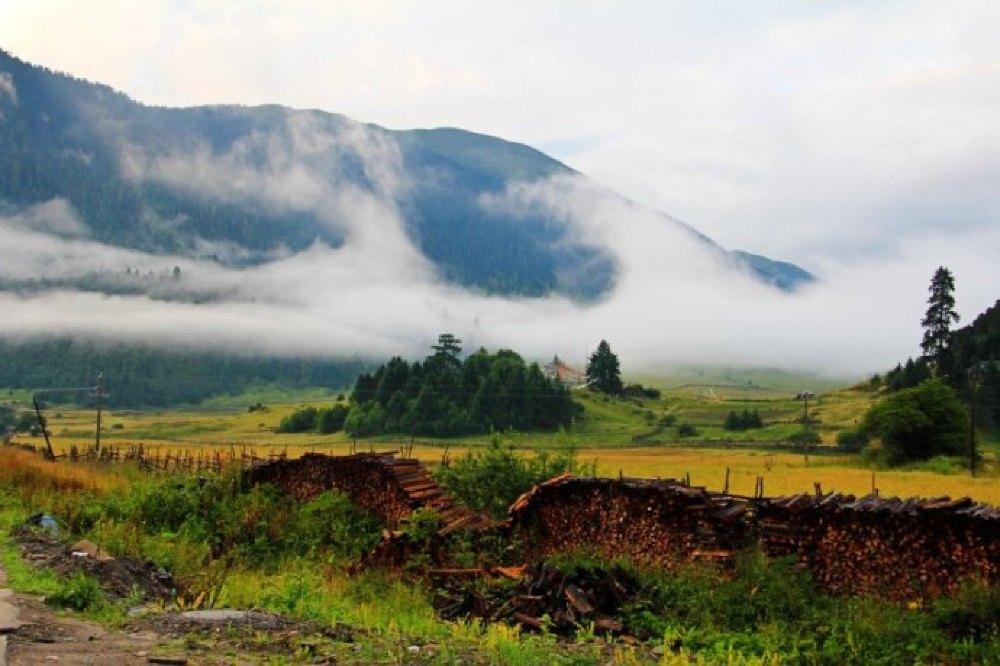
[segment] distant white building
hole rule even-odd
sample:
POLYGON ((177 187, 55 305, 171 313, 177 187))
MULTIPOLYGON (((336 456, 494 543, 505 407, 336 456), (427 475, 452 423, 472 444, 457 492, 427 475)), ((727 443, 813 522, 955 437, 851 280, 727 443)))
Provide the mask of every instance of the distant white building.
POLYGON ((543 370, 546 377, 550 379, 557 379, 567 386, 578 386, 586 384, 586 372, 567 364, 556 355, 551 362, 547 363, 543 366, 543 370))

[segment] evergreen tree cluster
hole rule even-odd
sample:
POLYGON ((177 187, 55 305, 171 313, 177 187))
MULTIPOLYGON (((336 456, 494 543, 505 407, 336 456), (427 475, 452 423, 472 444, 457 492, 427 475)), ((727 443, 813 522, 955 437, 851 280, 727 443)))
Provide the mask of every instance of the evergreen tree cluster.
POLYGON ((925 328, 921 345, 924 355, 916 359, 910 359, 886 373, 884 383, 888 391, 895 392, 918 387, 931 378, 939 379, 957 391, 962 400, 976 408, 977 419, 989 426, 1000 429, 1000 300, 965 327, 952 331, 950 326, 959 320, 954 299, 955 280, 949 269, 940 266, 934 273, 929 288, 928 309, 920 324, 925 328))
POLYGON ((899 364, 885 374, 884 382, 888 390, 892 392, 914 387, 931 378, 932 374, 930 365, 925 357, 918 357, 915 361, 912 357, 904 364, 899 364))
POLYGON ((328 434, 342 430, 350 409, 345 404, 336 404, 327 408, 306 407, 295 411, 281 419, 278 428, 278 432, 287 433, 297 433, 315 431, 321 434, 328 434))
POLYGON ((519 354, 507 349, 491 353, 481 348, 463 360, 459 357, 461 341, 445 333, 440 337, 434 353, 421 362, 410 363, 397 356, 371 374, 363 373, 358 378, 352 398, 352 404, 343 428, 351 436, 366 436, 384 433, 400 433, 425 436, 445 436, 510 430, 551 430, 569 426, 576 410, 568 389, 556 380, 547 379, 537 363, 527 364, 519 354))
POLYGON ((741 413, 731 410, 726 417, 724 424, 725 429, 735 431, 743 431, 751 429, 763 428, 763 422, 757 409, 749 410, 744 409, 741 413))

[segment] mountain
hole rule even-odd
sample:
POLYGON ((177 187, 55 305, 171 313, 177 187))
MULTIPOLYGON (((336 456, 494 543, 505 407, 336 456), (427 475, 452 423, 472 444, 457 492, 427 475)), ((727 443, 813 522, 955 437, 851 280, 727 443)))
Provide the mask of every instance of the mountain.
MULTIPOLYGON (((565 219, 543 210, 515 216, 501 207, 483 206, 484 198, 502 194, 512 186, 560 176, 582 177, 569 167, 528 146, 454 128, 392 130, 319 111, 298 111, 275 105, 172 108, 146 106, 113 89, 35 66, 0 50, 0 215, 47 202, 64 202, 71 215, 70 227, 82 227, 88 238, 107 245, 152 253, 207 258, 229 266, 258 264, 305 250, 318 241, 337 248, 355 221, 349 211, 337 208, 345 191, 367 193, 392 202, 410 239, 446 281, 492 293, 533 296, 559 292, 585 301, 606 293, 614 284, 618 266, 611 251, 579 237, 565 219)), ((724 260, 781 289, 790 290, 815 278, 795 265, 743 252, 729 252, 704 239, 724 260)))

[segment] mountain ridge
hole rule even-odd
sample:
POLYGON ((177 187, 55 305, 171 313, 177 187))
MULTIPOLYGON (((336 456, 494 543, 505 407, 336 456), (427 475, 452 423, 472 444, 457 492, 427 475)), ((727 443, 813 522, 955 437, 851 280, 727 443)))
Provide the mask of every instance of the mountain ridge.
MULTIPOLYGON (((560 176, 584 177, 577 171, 527 144, 453 127, 395 130, 321 110, 297 110, 277 104, 170 107, 145 105, 112 88, 25 62, 0 49, 0 74, 8 84, 0 87, 0 201, 9 205, 36 205, 55 198, 66 199, 96 241, 119 247, 155 253, 207 258, 231 265, 264 263, 280 252, 298 253, 319 241, 336 248, 345 241, 347 221, 312 202, 295 201, 281 186, 291 183, 296 159, 337 186, 381 192, 392 178, 371 168, 368 158, 397 160, 410 185, 403 193, 393 192, 410 239, 448 282, 489 293, 537 297, 555 293, 589 301, 612 290, 618 271, 616 257, 606 248, 580 240, 566 222, 540 212, 516 219, 481 206, 482 196, 503 193, 510 185, 560 176), (134 177, 128 170, 170 170, 172 155, 206 159, 206 174, 218 165, 233 166, 239 176, 252 166, 272 178, 284 207, 253 198, 259 192, 251 186, 235 187, 221 197, 206 195, 197 185, 186 189, 168 178, 134 177), (329 142, 326 153, 309 144, 312 138, 329 142), (367 128, 366 136, 354 136, 357 127, 367 128), (274 169, 290 162, 288 174, 274 169), (242 162, 225 161, 235 154, 242 162), (214 254, 204 248, 224 248, 214 254)), ((740 251, 727 251, 690 226, 660 214, 703 239, 727 261, 771 285, 789 291, 816 278, 796 265, 740 251)))

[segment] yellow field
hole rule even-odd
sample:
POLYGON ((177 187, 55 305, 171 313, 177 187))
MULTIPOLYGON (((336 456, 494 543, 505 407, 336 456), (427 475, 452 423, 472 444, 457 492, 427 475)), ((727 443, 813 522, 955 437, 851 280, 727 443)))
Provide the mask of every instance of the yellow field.
MULTIPOLYGON (((849 456, 804 456, 795 454, 696 448, 657 448, 584 451, 583 459, 596 459, 599 475, 616 475, 620 472, 627 476, 683 478, 689 472, 692 484, 703 485, 716 490, 722 489, 726 467, 730 468, 730 492, 752 495, 757 476, 763 476, 765 495, 780 495, 813 490, 813 483, 819 481, 824 491, 833 490, 861 495, 871 491, 872 471, 856 466, 849 456)), ((875 485, 883 496, 969 496, 982 501, 1000 505, 1000 479, 994 473, 989 477, 971 478, 967 475, 949 475, 930 472, 893 470, 875 472, 875 485)))
MULTIPOLYGON (((689 473, 693 484, 721 490, 727 466, 730 470, 730 491, 752 495, 758 475, 764 477, 765 495, 812 491, 814 482, 820 482, 823 489, 862 494, 870 492, 873 474, 855 456, 835 455, 810 456, 753 449, 750 441, 738 448, 713 444, 697 447, 677 441, 638 446, 631 436, 648 428, 642 412, 676 410, 707 432, 713 427, 701 424, 720 419, 738 398, 686 397, 677 392, 665 395, 663 403, 605 402, 594 399, 583 400, 589 415, 571 435, 522 433, 505 436, 507 441, 524 450, 575 445, 584 461, 596 461, 599 474, 683 478, 689 473)), ((293 458, 311 450, 338 455, 354 450, 387 450, 405 447, 408 442, 389 439, 375 443, 353 443, 343 434, 282 434, 274 431, 281 418, 304 403, 269 402, 266 411, 249 412, 244 409, 117 411, 104 414, 103 443, 121 447, 141 443, 145 448, 173 452, 253 449, 261 456, 284 451, 293 458)), ((973 479, 966 474, 945 474, 928 471, 878 471, 874 483, 883 495, 968 496, 1000 505, 1000 468, 996 444, 983 448, 988 464, 984 477, 973 479)), ((831 443, 838 429, 851 426, 872 402, 872 396, 862 391, 846 390, 829 393, 816 402, 813 413, 822 419, 824 439, 831 443)), ((66 451, 73 445, 84 449, 94 441, 94 411, 53 406, 46 411, 56 451, 66 451)), ((443 441, 419 442, 413 448, 414 456, 431 463, 440 462, 446 446, 452 460, 472 446, 481 446, 489 438, 480 435, 447 444, 443 441)), ((801 406, 786 398, 763 401, 759 405, 780 417, 784 410, 797 413, 801 406)), ((42 438, 18 435, 17 441, 41 446, 42 438)), ((312 400, 310 404, 329 404, 331 397, 324 402, 312 400)))
MULTIPOLYGON (((758 476, 763 476, 765 495, 779 495, 813 491, 815 482, 819 482, 824 491, 833 490, 861 495, 871 492, 873 471, 864 468, 851 456, 831 455, 811 456, 763 451, 659 446, 609 449, 585 448, 579 450, 579 458, 585 462, 595 461, 599 475, 673 478, 683 479, 689 474, 692 484, 722 491, 727 467, 730 471, 729 491, 737 494, 752 495, 758 476)), ((874 473, 875 486, 883 496, 970 496, 977 500, 1000 505, 1000 479, 992 469, 987 476, 972 478, 965 474, 942 474, 925 471, 879 470, 874 473)), ((400 448, 387 443, 352 445, 348 443, 337 444, 253 445, 245 448, 261 457, 284 453, 291 458, 311 452, 339 455, 366 450, 386 451, 400 448)), ((241 452, 245 447, 213 444, 143 443, 146 448, 162 454, 188 452, 241 452)), ((413 447, 413 456, 430 464, 441 463, 446 447, 436 444, 420 444, 413 447)), ((468 448, 448 445, 447 454, 451 460, 463 455, 468 448)), ((56 453, 66 452, 69 445, 56 443, 56 453)), ((128 442, 118 442, 118 446, 128 446, 128 442)))

